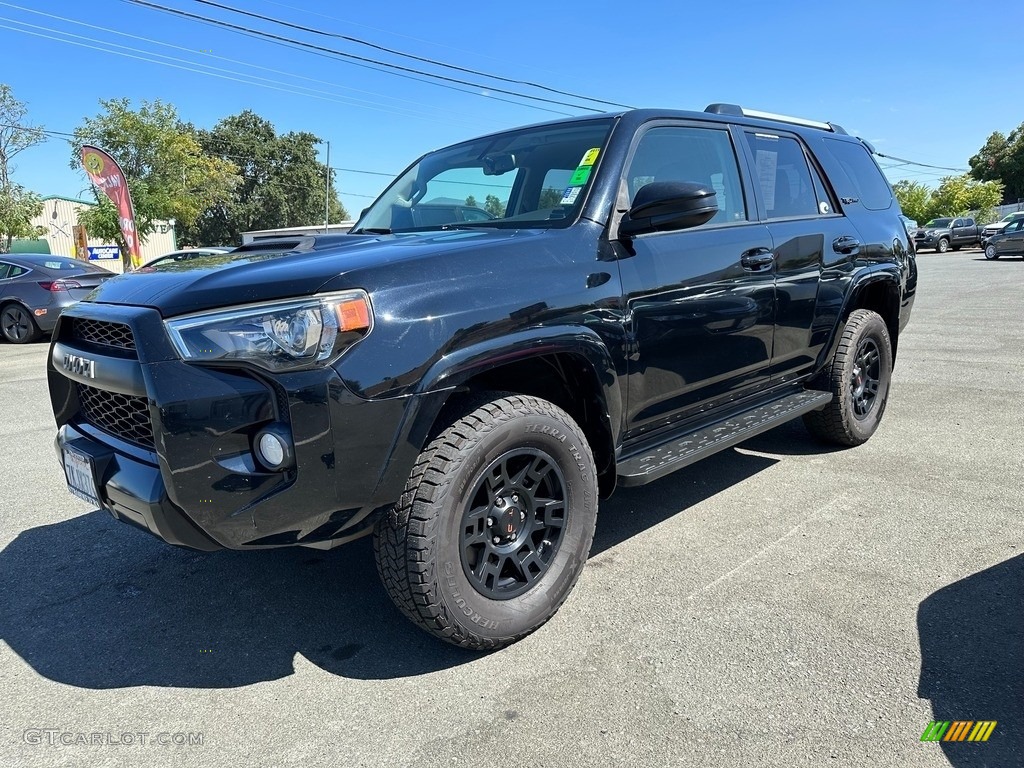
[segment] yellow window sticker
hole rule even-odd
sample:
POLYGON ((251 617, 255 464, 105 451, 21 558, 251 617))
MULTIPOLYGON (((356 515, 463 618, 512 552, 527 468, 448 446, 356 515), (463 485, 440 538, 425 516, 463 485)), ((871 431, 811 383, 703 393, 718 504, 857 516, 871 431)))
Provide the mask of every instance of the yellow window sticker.
POLYGON ((600 150, 600 148, 591 148, 585 153, 578 166, 592 166, 596 163, 600 150))

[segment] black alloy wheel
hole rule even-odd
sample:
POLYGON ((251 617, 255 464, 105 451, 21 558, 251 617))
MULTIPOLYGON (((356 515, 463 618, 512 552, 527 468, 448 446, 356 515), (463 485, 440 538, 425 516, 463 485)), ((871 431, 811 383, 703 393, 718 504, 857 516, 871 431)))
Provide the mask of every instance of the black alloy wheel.
POLYGON ((877 344, 872 338, 868 337, 862 340, 855 354, 850 386, 853 408, 855 417, 862 420, 868 416, 876 402, 880 381, 880 355, 877 344))
POLYGON ((462 522, 460 547, 463 570, 476 591, 490 599, 506 600, 527 592, 548 570, 561 542, 566 520, 565 476, 552 457, 541 449, 525 448, 507 452, 494 460, 483 472, 467 499, 462 522))

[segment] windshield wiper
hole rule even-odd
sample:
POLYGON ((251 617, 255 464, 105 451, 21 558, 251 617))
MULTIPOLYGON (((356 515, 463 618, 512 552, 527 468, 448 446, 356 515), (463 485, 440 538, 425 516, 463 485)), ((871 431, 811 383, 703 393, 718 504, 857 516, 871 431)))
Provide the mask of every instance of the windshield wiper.
POLYGON ((376 228, 361 228, 357 230, 353 230, 350 234, 391 234, 392 230, 389 228, 378 227, 376 228))

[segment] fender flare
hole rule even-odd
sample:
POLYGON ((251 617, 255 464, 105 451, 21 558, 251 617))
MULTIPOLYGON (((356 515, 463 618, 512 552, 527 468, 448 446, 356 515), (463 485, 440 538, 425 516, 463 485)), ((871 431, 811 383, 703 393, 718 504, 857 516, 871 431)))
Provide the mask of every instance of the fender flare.
POLYGON ((570 354, 583 359, 593 372, 597 386, 597 395, 614 445, 621 428, 621 422, 624 409, 611 354, 602 338, 594 330, 578 326, 549 326, 520 331, 475 344, 444 355, 428 369, 411 395, 386 466, 380 478, 375 494, 376 498, 397 498, 437 418, 448 399, 458 388, 475 376, 502 365, 547 355, 570 354))
MULTIPOLYGON (((864 290, 869 286, 880 283, 886 283, 890 285, 896 294, 895 310, 897 314, 895 326, 899 328, 900 297, 902 290, 902 284, 899 274, 889 269, 884 268, 863 271, 853 279, 842 305, 831 337, 823 347, 815 366, 816 371, 821 371, 834 356, 841 339, 846 323, 846 319, 853 310, 860 302, 860 298, 864 290)), ((895 350, 896 339, 892 338, 892 342, 895 350)))

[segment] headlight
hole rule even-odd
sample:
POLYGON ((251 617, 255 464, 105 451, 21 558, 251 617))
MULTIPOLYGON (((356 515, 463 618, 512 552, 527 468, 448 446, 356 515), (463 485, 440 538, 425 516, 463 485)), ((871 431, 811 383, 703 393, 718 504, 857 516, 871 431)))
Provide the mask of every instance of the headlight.
POLYGON ((372 311, 368 295, 361 289, 298 299, 243 306, 227 310, 201 313, 164 321, 172 341, 183 360, 206 362, 232 361, 247 362, 272 371, 298 368, 329 361, 369 333, 372 327, 372 311))

